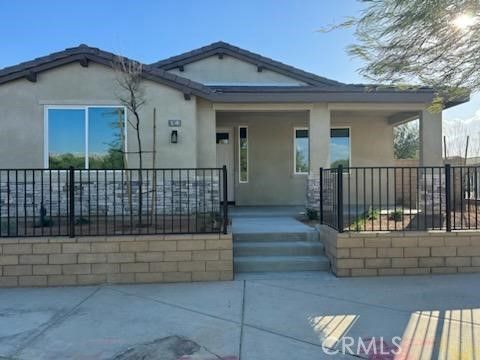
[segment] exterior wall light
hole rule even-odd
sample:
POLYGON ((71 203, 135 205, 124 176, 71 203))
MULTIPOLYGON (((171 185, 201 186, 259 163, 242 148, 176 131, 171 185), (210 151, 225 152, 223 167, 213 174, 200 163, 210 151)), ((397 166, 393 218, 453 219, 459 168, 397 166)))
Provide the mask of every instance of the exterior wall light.
POLYGON ((176 130, 172 130, 171 132, 170 141, 173 145, 174 144, 178 143, 178 131, 176 130))

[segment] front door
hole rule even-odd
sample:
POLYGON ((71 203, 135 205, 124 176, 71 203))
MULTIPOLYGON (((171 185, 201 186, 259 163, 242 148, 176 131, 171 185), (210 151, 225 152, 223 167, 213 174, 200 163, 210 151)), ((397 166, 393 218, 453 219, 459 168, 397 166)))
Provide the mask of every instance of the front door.
POLYGON ((223 129, 216 129, 216 149, 217 167, 223 167, 225 164, 227 168, 227 185, 228 201, 234 201, 234 147, 233 128, 227 128, 223 129))

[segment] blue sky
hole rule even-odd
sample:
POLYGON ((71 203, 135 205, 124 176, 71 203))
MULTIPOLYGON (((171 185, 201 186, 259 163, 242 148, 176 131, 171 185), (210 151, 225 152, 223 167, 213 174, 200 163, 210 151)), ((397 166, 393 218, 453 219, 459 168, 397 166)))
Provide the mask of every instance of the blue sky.
MULTIPOLYGON (((354 40, 351 30, 340 30, 326 34, 316 31, 320 28, 340 21, 346 16, 357 15, 362 6, 355 0, 322 1, 316 0, 250 0, 234 1, 230 0, 136 1, 107 0, 59 1, 12 1, 0 0, 0 33, 1 45, 0 68, 83 43, 117 53, 148 63, 205 45, 215 41, 222 40, 317 74, 348 83, 364 81, 357 72, 360 61, 349 58, 344 48, 354 40)), ((480 123, 480 99, 475 97, 470 103, 445 112, 445 119, 463 119, 468 122, 480 123)))

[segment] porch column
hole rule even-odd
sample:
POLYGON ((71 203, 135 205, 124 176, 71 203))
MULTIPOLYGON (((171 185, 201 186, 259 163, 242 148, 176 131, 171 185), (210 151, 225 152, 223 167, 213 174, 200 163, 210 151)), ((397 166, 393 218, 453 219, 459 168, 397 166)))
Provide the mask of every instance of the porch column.
POLYGON ((327 103, 322 104, 314 104, 310 112, 309 124, 310 168, 310 173, 318 174, 319 168, 322 167, 330 168, 330 128, 331 124, 330 115, 330 111, 327 103))
POLYGON ((197 167, 216 167, 216 113, 212 103, 199 99, 197 101, 197 167))
POLYGON ((423 166, 442 166, 442 112, 437 112, 433 113, 424 108, 420 115, 420 164, 423 166))

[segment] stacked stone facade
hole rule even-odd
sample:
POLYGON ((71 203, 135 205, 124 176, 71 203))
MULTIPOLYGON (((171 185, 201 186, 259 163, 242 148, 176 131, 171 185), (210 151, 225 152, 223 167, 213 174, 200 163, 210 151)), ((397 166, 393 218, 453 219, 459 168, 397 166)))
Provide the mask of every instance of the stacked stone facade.
MULTIPOLYGON (((332 212, 334 207, 334 203, 336 194, 336 174, 329 171, 325 171, 323 177, 323 193, 323 208, 324 212, 332 212)), ((310 173, 307 179, 307 202, 306 207, 309 209, 313 209, 319 211, 320 207, 320 188, 321 190, 320 178, 318 174, 310 173)))
POLYGON ((416 183, 412 191, 416 191, 416 186, 418 189, 418 208, 423 214, 434 215, 444 214, 446 210, 445 183, 445 174, 439 169, 428 169, 420 169, 416 183))
MULTIPOLYGON (((141 183, 137 179, 128 180, 121 171, 92 172, 87 177, 87 171, 75 173, 74 191, 75 213, 109 216, 114 214, 129 213, 138 213, 140 200, 142 198, 142 212, 146 213, 153 210, 157 214, 186 214, 218 212, 220 207, 220 178, 218 174, 208 172, 208 174, 183 173, 183 179, 176 171, 172 177, 168 171, 166 179, 160 171, 155 181, 150 176, 144 178, 141 183), (151 206, 153 200, 156 206, 151 206)), ((11 173, 9 182, 4 174, 0 179, 0 214, 1 218, 39 215, 42 204, 48 216, 67 216, 69 207, 68 172, 50 174, 48 171, 35 171, 35 179, 30 172, 25 177, 20 170, 20 175, 11 173)))

